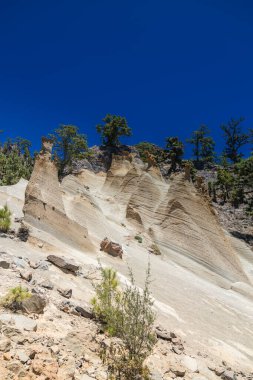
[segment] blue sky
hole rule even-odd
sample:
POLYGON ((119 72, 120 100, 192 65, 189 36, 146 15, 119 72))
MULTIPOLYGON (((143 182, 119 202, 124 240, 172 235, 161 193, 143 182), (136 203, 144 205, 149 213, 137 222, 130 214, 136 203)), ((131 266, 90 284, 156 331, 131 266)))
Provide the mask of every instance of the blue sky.
POLYGON ((218 151, 222 150, 222 140, 219 125, 231 118, 245 117, 245 129, 253 126, 253 2, 248 0, 73 0, 0 0, 0 129, 4 129, 9 136, 21 135, 32 140, 34 149, 39 149, 41 136, 46 135, 61 123, 78 125, 83 133, 88 134, 89 146, 100 142, 94 126, 108 113, 125 115, 133 131, 133 136, 126 141, 131 144, 146 140, 163 145, 165 136, 176 135, 184 140, 202 123, 207 124, 217 142, 218 151))

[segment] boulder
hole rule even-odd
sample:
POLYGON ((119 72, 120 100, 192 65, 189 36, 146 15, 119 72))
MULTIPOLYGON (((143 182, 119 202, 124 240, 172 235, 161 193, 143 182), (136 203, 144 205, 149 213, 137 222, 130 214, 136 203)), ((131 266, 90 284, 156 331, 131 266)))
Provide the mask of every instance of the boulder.
POLYGON ((100 245, 100 250, 105 252, 109 254, 114 257, 120 257, 122 260, 123 253, 122 246, 119 244, 111 241, 107 238, 104 238, 100 245))
POLYGON ((10 262, 9 262, 5 260, 0 260, 0 267, 4 269, 9 269, 10 265, 10 262))
POLYGON ((42 314, 46 305, 46 301, 43 298, 36 294, 35 294, 21 302, 21 309, 28 314, 42 314))
POLYGON ((75 273, 79 270, 79 266, 75 263, 66 259, 63 257, 58 256, 54 255, 49 255, 47 258, 47 260, 53 264, 61 269, 75 273))

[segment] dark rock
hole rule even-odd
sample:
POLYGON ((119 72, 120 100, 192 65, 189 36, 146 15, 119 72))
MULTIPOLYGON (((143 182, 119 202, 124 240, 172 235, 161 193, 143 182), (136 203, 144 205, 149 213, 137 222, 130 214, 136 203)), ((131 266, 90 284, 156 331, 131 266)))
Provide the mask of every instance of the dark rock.
POLYGON ((36 294, 34 294, 29 298, 21 302, 21 309, 28 314, 42 314, 46 305, 46 301, 43 298, 36 294))
POLYGON ((105 252, 115 257, 120 257, 122 260, 123 253, 122 246, 117 243, 115 243, 111 241, 107 238, 104 238, 100 245, 100 250, 105 252))
POLYGON ((69 314, 78 315, 86 318, 93 319, 94 317, 94 316, 89 305, 83 304, 81 308, 80 306, 74 304, 69 301, 65 301, 60 304, 60 310, 64 311, 64 312, 69 314))
POLYGON ((20 228, 18 229, 17 236, 21 241, 26 242, 28 240, 29 236, 29 228, 25 225, 22 223, 20 228))
POLYGON ((94 317, 92 312, 89 306, 79 307, 81 306, 76 306, 75 309, 77 312, 78 313, 83 317, 91 319, 94 317))
POLYGON ((49 255, 47 258, 47 260, 53 264, 61 269, 75 273, 76 272, 79 270, 79 266, 76 264, 70 261, 65 259, 65 258, 53 255, 49 255))
POLYGON ((9 269, 10 265, 10 262, 9 262, 5 260, 0 260, 0 267, 4 269, 9 269))

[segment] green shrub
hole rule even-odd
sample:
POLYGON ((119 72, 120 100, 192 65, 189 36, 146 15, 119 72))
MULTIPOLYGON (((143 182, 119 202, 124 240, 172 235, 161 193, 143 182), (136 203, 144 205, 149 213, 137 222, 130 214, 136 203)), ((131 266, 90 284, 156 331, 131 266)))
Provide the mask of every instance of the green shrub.
POLYGON ((19 309, 20 307, 21 302, 26 299, 31 297, 31 293, 25 288, 22 288, 22 286, 16 286, 18 287, 11 288, 7 294, 7 295, 2 298, 0 302, 0 304, 4 307, 15 311, 19 309))
POLYGON ((0 231, 3 232, 7 232, 9 229, 11 225, 11 213, 7 205, 6 205, 1 209, 0 210, 0 231))
POLYGON ((116 272, 111 268, 104 268, 100 265, 101 276, 101 280, 99 284, 95 285, 96 296, 91 300, 92 305, 94 314, 96 318, 107 325, 107 329, 111 325, 110 320, 112 317, 112 311, 115 307, 115 301, 117 298, 119 293, 118 288, 119 283, 118 281, 116 272))
POLYGON ((110 336, 114 336, 120 339, 113 340, 110 346, 103 346, 101 349, 101 357, 104 363, 108 368, 109 378, 117 380, 145 379, 149 379, 149 374, 148 370, 144 365, 144 361, 150 354, 156 342, 156 335, 153 329, 153 324, 155 319, 155 315, 152 309, 153 302, 149 291, 150 283, 150 264, 147 271, 144 289, 142 292, 135 284, 131 269, 130 272, 131 283, 125 286, 124 290, 118 289, 118 282, 116 272, 111 269, 105 269, 101 268, 102 279, 99 285, 95 286, 96 296, 92 301, 93 309, 95 314, 104 325, 105 329, 110 336))
POLYGON ((138 235, 136 235, 135 238, 139 243, 142 243, 143 241, 142 237, 138 235))

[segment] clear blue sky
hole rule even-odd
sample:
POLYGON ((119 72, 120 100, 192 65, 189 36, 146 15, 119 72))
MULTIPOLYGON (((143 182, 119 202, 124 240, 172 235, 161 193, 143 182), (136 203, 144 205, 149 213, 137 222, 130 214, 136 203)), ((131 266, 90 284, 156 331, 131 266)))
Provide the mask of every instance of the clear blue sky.
POLYGON ((146 140, 162 145, 166 136, 177 135, 182 139, 189 137, 190 133, 202 123, 207 124, 218 143, 218 151, 222 145, 219 125, 232 117, 245 116, 245 128, 253 126, 253 1, 248 0, 0 0, 0 129, 4 129, 9 136, 21 135, 32 140, 35 149, 39 148, 41 135, 46 135, 61 123, 78 125, 82 131, 88 135, 90 145, 99 143, 99 138, 94 127, 106 113, 125 115, 135 135, 126 141, 131 144, 146 140))

